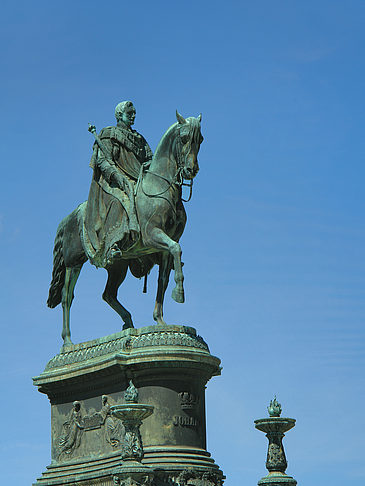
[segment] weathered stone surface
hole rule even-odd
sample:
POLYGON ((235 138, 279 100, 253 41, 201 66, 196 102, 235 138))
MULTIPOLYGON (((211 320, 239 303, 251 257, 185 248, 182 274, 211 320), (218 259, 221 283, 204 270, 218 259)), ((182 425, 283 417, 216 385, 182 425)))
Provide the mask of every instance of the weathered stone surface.
POLYGON ((87 480, 89 484, 112 484, 113 474, 120 482, 125 466, 122 457, 125 430, 121 423, 110 411, 128 402, 124 394, 131 380, 138 390, 140 403, 154 407, 154 413, 144 420, 140 428, 144 453, 142 466, 163 471, 166 481, 167 475, 177 477, 185 468, 192 469, 198 474, 209 473, 222 479, 222 474, 206 449, 205 398, 205 385, 212 376, 220 374, 220 360, 210 354, 207 346, 193 328, 181 326, 152 326, 140 329, 128 329, 100 339, 72 346, 49 361, 44 372, 34 378, 34 383, 42 393, 46 393, 51 401, 52 463, 37 483, 46 485, 77 484, 87 480))

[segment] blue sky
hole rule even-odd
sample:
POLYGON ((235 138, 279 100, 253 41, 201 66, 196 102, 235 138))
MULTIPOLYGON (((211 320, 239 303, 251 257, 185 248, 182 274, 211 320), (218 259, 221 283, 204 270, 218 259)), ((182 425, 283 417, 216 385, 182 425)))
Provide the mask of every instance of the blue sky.
MULTIPOLYGON (((1 442, 2 482, 20 486, 32 483, 49 463, 49 405, 46 397, 38 393, 30 381, 60 349, 61 309, 51 310, 45 306, 51 273, 53 241, 58 222, 87 197, 91 176, 89 165, 92 141, 86 125, 93 121, 98 129, 114 123, 114 107, 120 100, 132 99, 137 109, 136 127, 155 149, 164 131, 174 122, 176 107, 185 116, 203 114, 202 129, 205 140, 200 150, 200 169, 192 201, 186 205, 189 220, 182 241, 187 303, 178 305, 167 296, 164 315, 169 323, 193 325, 209 344, 212 353, 222 358, 223 374, 209 383, 207 391, 208 449, 227 476, 226 485, 255 484, 265 473, 266 437, 253 427, 253 419, 265 417, 267 404, 276 392, 286 415, 297 419, 297 426, 284 438, 289 470, 301 486, 341 485, 365 481, 364 446, 364 298, 365 294, 364 163, 364 1, 230 1, 140 2, 110 1, 104 6, 98 2, 3 2, 0 38, 2 74, 0 78, 2 185, 0 196, 1 306, 3 337, 1 358, 3 437, 1 442)), ((78 282, 72 312, 72 335, 76 343, 118 331, 120 318, 100 299, 106 281, 104 272, 86 264, 78 282)), ((141 294, 142 283, 129 277, 120 290, 120 299, 132 313, 137 327, 152 324, 156 271, 149 280, 149 295, 141 294)))

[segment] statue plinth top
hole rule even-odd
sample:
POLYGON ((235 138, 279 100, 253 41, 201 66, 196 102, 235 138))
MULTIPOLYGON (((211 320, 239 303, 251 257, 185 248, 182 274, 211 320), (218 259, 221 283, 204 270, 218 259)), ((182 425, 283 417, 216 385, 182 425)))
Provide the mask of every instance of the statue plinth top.
POLYGON ((207 381, 213 376, 219 375, 221 371, 219 359, 210 354, 208 346, 201 336, 197 335, 196 331, 193 327, 172 325, 154 325, 141 328, 130 328, 111 335, 94 340, 70 346, 55 356, 48 362, 44 371, 38 376, 33 378, 34 385, 38 386, 40 391, 48 394, 56 392, 61 383, 77 381, 81 383, 82 377, 90 376, 97 380, 109 369, 111 373, 121 375, 125 381, 125 370, 131 367, 138 368, 139 373, 160 369, 164 369, 164 373, 172 375, 178 367, 186 368, 187 372, 200 369, 207 381))

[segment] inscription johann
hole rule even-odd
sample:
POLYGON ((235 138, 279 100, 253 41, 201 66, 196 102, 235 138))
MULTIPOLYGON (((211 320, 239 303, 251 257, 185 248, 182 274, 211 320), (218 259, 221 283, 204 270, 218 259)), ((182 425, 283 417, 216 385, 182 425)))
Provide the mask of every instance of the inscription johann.
POLYGON ((198 426, 198 421, 195 417, 181 416, 174 416, 173 419, 173 424, 176 426, 183 426, 194 427, 198 426))

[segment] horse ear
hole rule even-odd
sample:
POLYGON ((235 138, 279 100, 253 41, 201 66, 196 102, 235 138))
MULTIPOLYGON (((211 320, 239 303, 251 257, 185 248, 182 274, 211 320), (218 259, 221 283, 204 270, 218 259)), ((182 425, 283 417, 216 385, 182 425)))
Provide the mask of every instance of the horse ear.
POLYGON ((199 122, 200 124, 202 119, 202 114, 198 114, 200 115, 197 117, 197 119, 199 122))
POLYGON ((185 124, 186 122, 185 118, 181 115, 180 115, 178 111, 176 109, 176 117, 179 124, 185 124))

